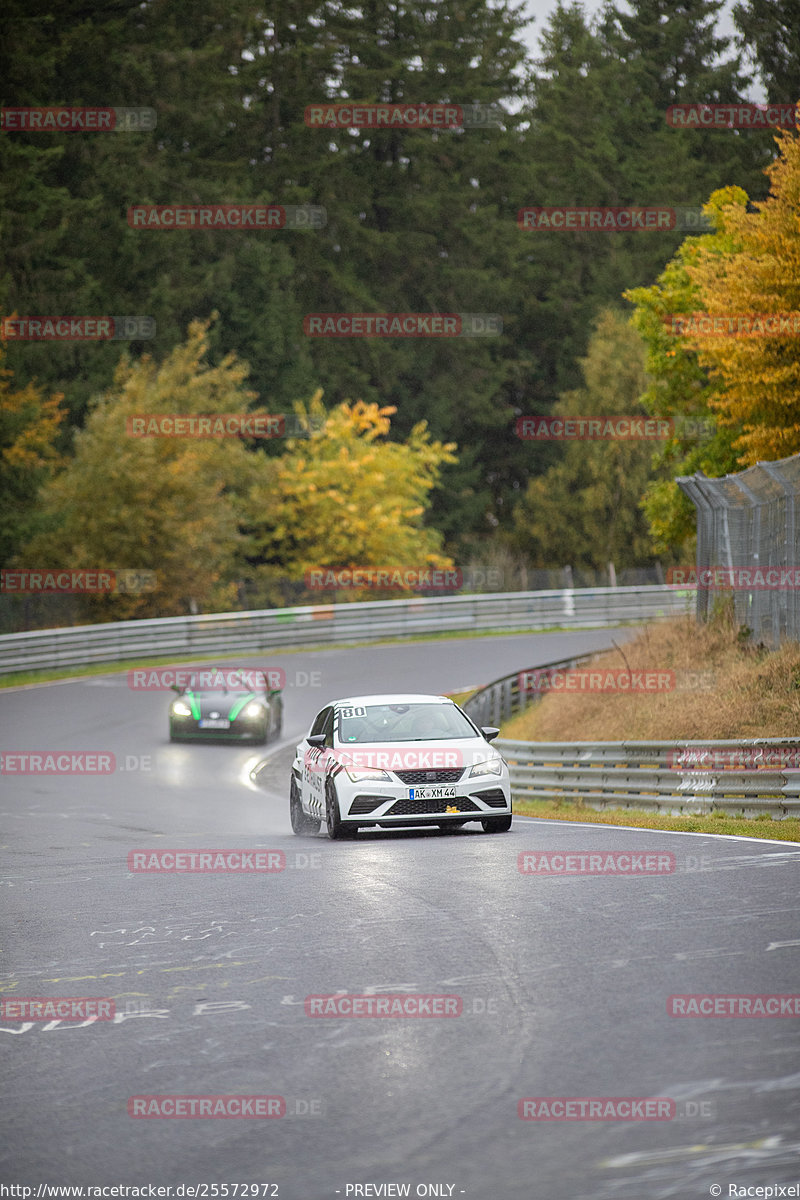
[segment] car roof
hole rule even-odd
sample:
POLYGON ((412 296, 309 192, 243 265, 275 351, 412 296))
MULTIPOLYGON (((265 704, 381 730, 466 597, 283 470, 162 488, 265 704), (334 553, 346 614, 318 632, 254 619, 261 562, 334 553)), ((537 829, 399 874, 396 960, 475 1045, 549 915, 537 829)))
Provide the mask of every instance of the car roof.
POLYGON ((454 703, 447 696, 428 694, 392 694, 384 694, 353 696, 330 701, 323 707, 336 706, 361 706, 387 704, 431 703, 450 704, 454 703))

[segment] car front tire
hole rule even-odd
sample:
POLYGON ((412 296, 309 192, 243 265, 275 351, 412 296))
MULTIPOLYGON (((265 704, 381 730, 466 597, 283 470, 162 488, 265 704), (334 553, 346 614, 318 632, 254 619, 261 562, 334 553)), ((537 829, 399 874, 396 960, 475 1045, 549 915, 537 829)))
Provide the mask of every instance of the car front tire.
POLYGON ((499 833, 508 831, 511 827, 513 815, 509 814, 504 816, 485 819, 481 822, 484 832, 489 833, 499 833))
POLYGON ((326 826, 329 838, 333 840, 343 839, 348 836, 350 831, 346 828, 340 817, 338 801, 333 783, 328 781, 326 785, 325 798, 325 812, 326 826))

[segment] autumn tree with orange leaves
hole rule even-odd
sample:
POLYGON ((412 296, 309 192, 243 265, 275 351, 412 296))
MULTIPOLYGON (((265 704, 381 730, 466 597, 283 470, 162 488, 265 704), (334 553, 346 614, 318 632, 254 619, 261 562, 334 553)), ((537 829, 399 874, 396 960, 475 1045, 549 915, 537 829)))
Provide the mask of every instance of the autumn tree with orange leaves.
POLYGON ((700 293, 705 313, 753 320, 766 314, 792 316, 788 321, 764 323, 782 331, 759 335, 684 335, 687 344, 697 349, 699 362, 718 385, 708 403, 724 425, 741 428, 734 446, 741 467, 786 457, 800 451, 800 136, 790 133, 777 135, 780 154, 767 170, 771 183, 770 195, 750 213, 741 195, 715 208, 729 248, 722 250, 700 239, 686 261, 687 274, 700 293))

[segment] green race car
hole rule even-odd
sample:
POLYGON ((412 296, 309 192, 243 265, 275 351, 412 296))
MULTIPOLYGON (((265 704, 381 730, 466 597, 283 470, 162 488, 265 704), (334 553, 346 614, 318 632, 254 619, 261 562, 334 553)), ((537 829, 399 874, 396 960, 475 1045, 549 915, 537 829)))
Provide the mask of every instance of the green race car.
POLYGON ((208 740, 237 742, 248 741, 262 744, 281 735, 283 708, 281 689, 272 687, 266 673, 252 668, 204 668, 193 673, 185 686, 172 685, 178 696, 170 703, 169 726, 170 741, 208 740))

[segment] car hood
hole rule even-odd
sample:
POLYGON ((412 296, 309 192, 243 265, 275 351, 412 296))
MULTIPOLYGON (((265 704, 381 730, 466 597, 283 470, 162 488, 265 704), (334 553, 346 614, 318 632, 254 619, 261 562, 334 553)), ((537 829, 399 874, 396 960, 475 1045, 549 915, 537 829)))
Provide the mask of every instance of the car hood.
POLYGON ((194 708, 198 709, 202 718, 210 717, 212 713, 218 713, 220 717, 228 717, 232 714, 237 714, 248 703, 255 700, 267 706, 266 698, 258 696, 254 693, 245 691, 239 692, 230 691, 226 692, 214 692, 186 693, 185 698, 194 708))

